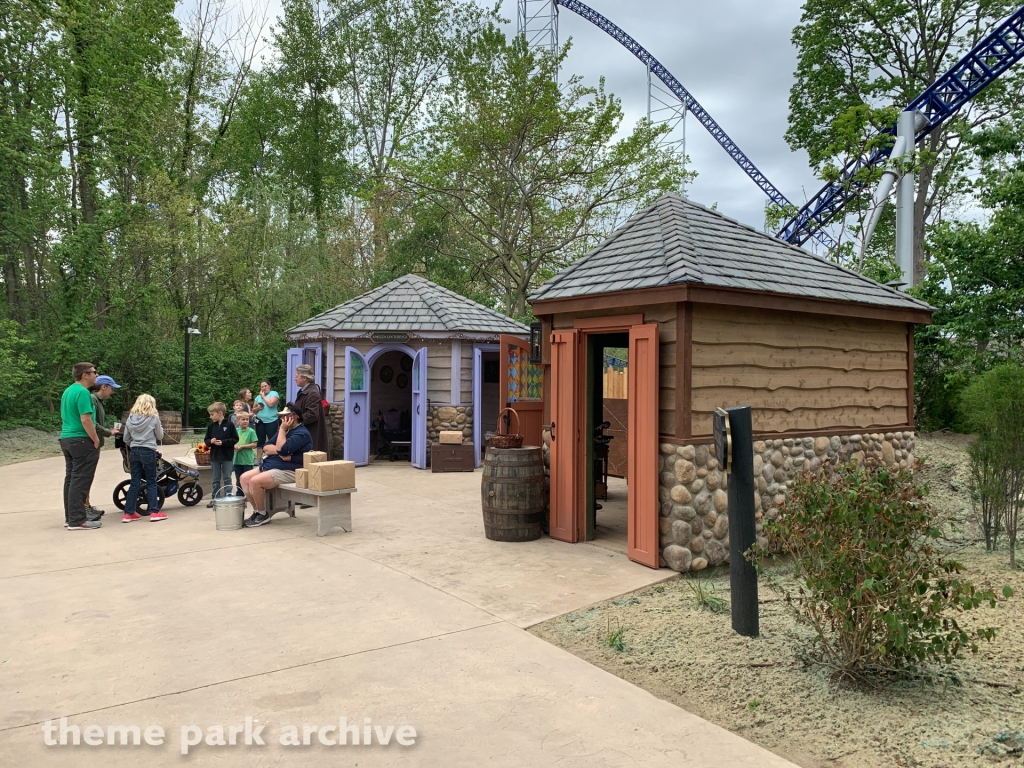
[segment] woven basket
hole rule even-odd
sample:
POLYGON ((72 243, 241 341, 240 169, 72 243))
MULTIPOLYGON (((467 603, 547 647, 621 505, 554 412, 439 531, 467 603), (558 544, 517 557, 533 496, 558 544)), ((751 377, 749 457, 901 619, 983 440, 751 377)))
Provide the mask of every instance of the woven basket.
POLYGON ((516 418, 516 429, 519 430, 520 424, 518 415, 514 409, 506 408, 499 413, 497 427, 497 432, 491 438, 491 444, 494 448, 503 449, 508 449, 521 448, 525 437, 521 434, 509 433, 502 433, 502 416, 507 410, 516 418))
POLYGON ((193 447, 192 452, 196 462, 197 466, 211 466, 212 453, 208 452, 198 452, 193 447))

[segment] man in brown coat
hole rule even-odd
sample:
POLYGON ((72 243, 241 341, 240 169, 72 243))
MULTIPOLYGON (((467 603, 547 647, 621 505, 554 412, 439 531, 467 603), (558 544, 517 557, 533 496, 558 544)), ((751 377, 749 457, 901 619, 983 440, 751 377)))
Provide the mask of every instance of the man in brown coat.
POLYGON ((330 460, 330 442, 328 423, 322 403, 323 399, 320 388, 314 381, 314 372, 312 366, 303 364, 296 367, 294 380, 299 389, 295 398, 294 405, 302 424, 306 426, 313 439, 314 450, 327 453, 330 460))

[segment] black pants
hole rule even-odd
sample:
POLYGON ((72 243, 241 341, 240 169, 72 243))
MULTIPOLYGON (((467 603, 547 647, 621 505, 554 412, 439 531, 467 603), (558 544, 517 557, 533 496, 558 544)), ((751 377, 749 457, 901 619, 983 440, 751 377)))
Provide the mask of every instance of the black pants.
POLYGON ((80 525, 87 518, 86 503, 97 467, 100 453, 90 438, 61 438, 60 443, 65 460, 66 471, 63 492, 65 519, 68 524, 74 526, 80 525))
POLYGON ((261 449, 278 430, 280 425, 280 420, 276 419, 271 422, 265 423, 257 419, 256 421, 255 430, 257 434, 257 445, 261 449))

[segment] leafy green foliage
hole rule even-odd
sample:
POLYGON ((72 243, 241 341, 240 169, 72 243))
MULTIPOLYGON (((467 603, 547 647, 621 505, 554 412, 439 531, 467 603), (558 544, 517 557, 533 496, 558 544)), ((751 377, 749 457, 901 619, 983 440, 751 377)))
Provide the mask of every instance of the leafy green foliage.
POLYGON ((1002 364, 979 376, 964 390, 961 401, 966 424, 979 435, 969 449, 972 473, 972 494, 980 508, 988 548, 993 550, 1001 528, 1005 532, 1008 544, 1010 567, 1016 567, 1015 552, 1021 508, 1024 504, 1024 388, 1024 367, 1014 364, 1002 364))
POLYGON ((1024 117, 998 123, 964 140, 979 162, 978 198, 988 211, 987 221, 949 221, 936 227, 928 240, 932 259, 923 283, 915 289, 915 294, 936 308, 933 325, 915 328, 915 394, 919 421, 924 428, 967 427, 960 422, 959 399, 965 387, 981 373, 1003 362, 1024 362, 1024 176, 1024 117))
MULTIPOLYGON (((943 521, 925 500, 925 490, 914 483, 912 471, 887 469, 869 460, 862 464, 854 462, 799 475, 777 519, 766 522, 764 529, 770 543, 792 554, 798 589, 784 591, 799 620, 815 631, 809 658, 831 670, 833 679, 842 682, 860 682, 879 676, 928 675, 930 666, 948 665, 966 649, 976 653, 978 640, 991 640, 996 630, 987 628, 969 630, 960 626, 956 615, 987 603, 994 607, 997 598, 991 590, 979 590, 960 576, 962 565, 944 556, 937 547, 943 521)), ((757 549, 754 557, 765 558, 768 549, 757 549)))
POLYGON ((567 44, 555 55, 532 50, 521 36, 508 41, 500 28, 492 25, 473 38, 454 60, 448 98, 437 107, 437 117, 421 162, 407 165, 405 181, 442 213, 456 234, 452 254, 468 262, 510 316, 527 317, 526 297, 535 286, 590 248, 623 218, 664 191, 682 188, 687 176, 681 155, 657 145, 662 129, 641 120, 631 133, 617 140, 623 116, 620 101, 599 87, 586 87, 577 76, 558 83, 558 76, 569 49, 567 44))
MULTIPOLYGON (((806 0, 800 22, 792 34, 799 58, 789 101, 790 111, 786 138, 793 149, 805 149, 824 180, 849 158, 852 141, 866 124, 861 118, 866 114, 881 116, 878 110, 901 110, 971 48, 990 27, 1016 9, 1017 4, 1008 0, 978 0, 935 3, 928 0, 806 0)), ((1021 74, 1012 72, 983 91, 958 117, 928 135, 910 161, 918 174, 918 192, 915 210, 915 273, 919 281, 925 270, 924 238, 927 226, 935 223, 969 188, 970 155, 960 141, 977 129, 1005 115, 1019 99, 1021 74)), ((849 210, 860 229, 867 209, 862 199, 849 210)), ((877 248, 891 251, 892 240, 879 231, 877 248)))

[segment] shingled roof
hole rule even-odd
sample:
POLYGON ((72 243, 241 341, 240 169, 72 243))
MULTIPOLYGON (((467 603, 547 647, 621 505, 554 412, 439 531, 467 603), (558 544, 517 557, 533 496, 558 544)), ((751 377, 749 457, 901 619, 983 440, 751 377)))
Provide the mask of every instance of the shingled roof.
POLYGON ((602 244, 548 281, 528 298, 531 302, 685 284, 690 284, 764 292, 918 310, 932 310, 925 303, 734 220, 673 193, 667 193, 635 215, 602 244))
POLYGON ((319 331, 392 331, 469 332, 524 335, 530 332, 526 326, 508 317, 442 287, 420 276, 408 274, 309 319, 291 328, 287 333, 292 334, 319 331))

